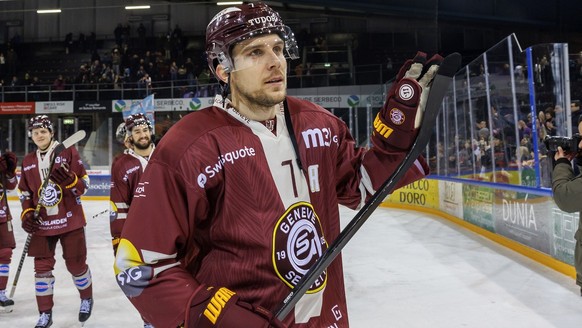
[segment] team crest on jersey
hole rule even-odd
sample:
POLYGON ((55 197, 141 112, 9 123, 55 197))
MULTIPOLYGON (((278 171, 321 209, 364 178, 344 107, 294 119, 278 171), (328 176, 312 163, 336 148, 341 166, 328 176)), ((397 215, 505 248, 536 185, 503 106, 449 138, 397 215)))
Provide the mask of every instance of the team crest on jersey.
POLYGON ((390 111, 390 118, 393 124, 399 125, 403 124, 405 120, 405 116, 403 112, 399 109, 395 108, 392 108, 390 111))
MULTIPOLYGON (((274 268, 278 276, 291 288, 295 288, 301 279, 322 255, 328 246, 323 234, 323 230, 320 221, 311 204, 304 202, 299 202, 290 206, 277 223, 273 235, 273 262, 274 268)), ((314 293, 318 292, 324 288, 327 282, 327 271, 324 271, 310 287, 307 293, 314 293)))
POLYGON ((38 191, 40 202, 44 207, 52 207, 57 206, 60 202, 62 198, 62 191, 60 186, 49 180, 45 189, 44 196, 40 194, 42 190, 40 187, 38 191))

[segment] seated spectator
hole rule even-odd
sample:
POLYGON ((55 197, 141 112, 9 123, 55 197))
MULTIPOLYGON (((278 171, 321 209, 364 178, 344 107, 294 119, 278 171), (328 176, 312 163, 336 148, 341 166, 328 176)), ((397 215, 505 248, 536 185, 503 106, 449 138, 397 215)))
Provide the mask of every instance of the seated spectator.
POLYGON ((53 85, 53 90, 60 91, 65 90, 65 81, 62 74, 59 74, 57 78, 54 80, 53 85))
POLYGON ((518 123, 518 127, 519 139, 522 140, 526 135, 530 137, 531 139, 531 135, 532 131, 531 130, 523 120, 519 120, 518 123))

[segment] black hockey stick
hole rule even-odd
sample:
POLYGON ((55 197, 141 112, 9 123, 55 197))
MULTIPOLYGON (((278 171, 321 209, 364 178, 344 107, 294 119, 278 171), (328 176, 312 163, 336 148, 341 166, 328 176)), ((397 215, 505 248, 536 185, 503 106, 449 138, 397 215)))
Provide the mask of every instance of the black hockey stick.
POLYGON ((444 58, 433 81, 429 92, 421 126, 417 136, 409 152, 393 173, 371 198, 359 211, 312 267, 307 272, 297 285, 278 306, 274 312, 277 319, 283 321, 291 310, 314 282, 333 261, 385 198, 395 187, 400 180, 420 155, 428 143, 433 132, 443 99, 449 87, 454 75, 460 67, 462 56, 458 53, 453 53, 444 58))
POLYGON ((101 215, 108 213, 110 211, 107 209, 105 210, 104 210, 95 214, 91 217, 92 219, 96 218, 101 215))
MULTIPOLYGON (((44 179, 40 190, 39 197, 39 201, 36 207, 34 212, 34 216, 37 220, 41 221, 39 214, 40 210, 42 206, 41 202, 44 197, 45 191, 47 187, 50 175, 56 159, 61 152, 75 144, 85 138, 86 134, 84 130, 80 130, 75 133, 56 146, 53 151, 51 155, 52 156, 47 175, 44 179)), ((17 271, 16 272, 9 298, 13 297, 19 278, 23 265, 24 261, 26 257, 31 240, 33 234, 28 234, 22 253, 17 271)))

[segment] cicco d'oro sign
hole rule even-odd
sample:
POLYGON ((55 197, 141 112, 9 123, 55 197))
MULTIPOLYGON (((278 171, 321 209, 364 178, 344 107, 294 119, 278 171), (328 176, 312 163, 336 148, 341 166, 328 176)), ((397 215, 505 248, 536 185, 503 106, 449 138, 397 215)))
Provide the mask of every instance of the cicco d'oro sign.
POLYGON ((439 207, 439 202, 438 181, 431 179, 421 179, 395 190, 391 195, 389 195, 385 201, 390 203, 401 204, 416 206, 420 206, 438 209, 439 207))

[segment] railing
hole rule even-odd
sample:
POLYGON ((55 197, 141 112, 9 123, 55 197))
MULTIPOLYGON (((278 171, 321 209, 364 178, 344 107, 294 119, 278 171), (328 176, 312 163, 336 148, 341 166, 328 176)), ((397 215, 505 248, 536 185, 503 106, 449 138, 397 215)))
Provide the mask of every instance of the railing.
MULTIPOLYGON (((42 85, 26 86, 20 85, 12 86, 6 85, 0 86, 0 102, 56 101, 65 101, 92 100, 96 101, 120 99, 134 99, 143 98, 152 93, 158 98, 182 98, 209 97, 221 91, 218 83, 204 84, 198 84, 194 78, 185 80, 163 81, 153 81, 151 86, 137 82, 70 84, 60 88, 50 85, 42 85)), ((320 87, 346 85, 383 84, 386 73, 381 64, 357 66, 354 70, 354 75, 350 72, 340 72, 303 75, 288 74, 288 88, 320 87)))

